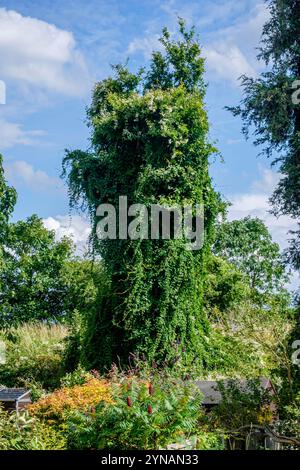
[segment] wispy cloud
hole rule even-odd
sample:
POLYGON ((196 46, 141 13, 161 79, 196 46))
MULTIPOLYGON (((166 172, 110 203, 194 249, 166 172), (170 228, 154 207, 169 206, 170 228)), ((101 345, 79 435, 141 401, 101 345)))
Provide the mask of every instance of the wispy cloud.
POLYGON ((234 82, 242 75, 245 74, 252 77, 256 77, 256 72, 245 56, 239 48, 239 47, 234 44, 219 42, 204 48, 203 52, 205 56, 208 69, 211 78, 225 79, 234 82))
POLYGON ((35 145, 39 144, 39 138, 45 135, 45 132, 41 130, 24 130, 20 124, 11 122, 0 118, 0 150, 3 150, 12 147, 16 145, 35 145))
POLYGON ((144 55, 145 59, 150 59, 151 55, 154 50, 160 50, 162 47, 159 41, 160 34, 155 34, 148 37, 136 38, 131 41, 128 47, 127 52, 129 54, 133 54, 139 52, 140 52, 144 55))
MULTIPOLYGON (((201 34, 200 40, 203 44, 203 53, 206 59, 209 80, 226 80, 236 84, 239 77, 244 74, 255 77, 260 67, 256 59, 256 53, 255 49, 259 43, 263 26, 269 15, 268 11, 264 3, 250 0, 243 2, 230 1, 226 2, 207 2, 203 5, 196 2, 180 3, 175 0, 168 0, 159 6, 167 15, 166 23, 171 32, 175 32, 178 15, 183 17, 189 25, 194 24, 201 34)), ((157 48, 161 24, 151 21, 145 27, 143 36, 133 38, 128 47, 128 53, 133 54, 141 51, 147 59, 153 50, 157 48)))
POLYGON ((69 95, 80 95, 85 92, 85 80, 87 76, 87 71, 84 58, 77 48, 73 34, 39 19, 23 16, 15 11, 0 8, 0 53, 1 57, 0 68, 0 75, 2 79, 13 80, 21 84, 25 84, 69 95))
POLYGON ((61 180, 57 178, 49 176, 46 172, 35 168, 31 165, 25 161, 19 160, 21 161, 16 161, 4 164, 5 173, 8 180, 14 184, 24 184, 32 190, 40 192, 65 192, 63 184, 61 180))
POLYGON ((209 33, 207 39, 204 49, 204 53, 207 59, 207 65, 210 78, 215 78, 228 79, 236 84, 239 77, 244 74, 254 77, 256 76, 261 67, 256 58, 256 48, 258 47, 262 32, 263 26, 269 17, 269 13, 264 3, 259 3, 252 8, 248 13, 246 18, 236 19, 231 25, 209 33))
POLYGON ((229 210, 229 216, 230 220, 243 218, 247 216, 258 217, 264 221, 268 227, 274 240, 284 249, 288 246, 287 235, 290 230, 296 229, 297 225, 295 220, 288 216, 276 217, 270 213, 271 207, 269 199, 277 184, 280 178, 280 175, 267 168, 263 168, 260 164, 258 168, 260 176, 257 180, 253 182, 251 190, 248 192, 237 194, 231 194, 228 199, 232 204, 229 210))

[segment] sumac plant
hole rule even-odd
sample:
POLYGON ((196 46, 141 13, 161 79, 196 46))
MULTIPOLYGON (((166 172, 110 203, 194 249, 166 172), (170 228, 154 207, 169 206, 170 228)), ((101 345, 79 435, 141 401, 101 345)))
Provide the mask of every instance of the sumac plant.
POLYGON ((109 404, 102 401, 93 411, 85 412, 70 412, 65 429, 68 442, 68 448, 75 449, 155 449, 164 448, 171 443, 183 442, 191 438, 195 439, 200 428, 199 423, 203 416, 203 409, 200 404, 202 396, 197 387, 191 382, 186 382, 164 376, 151 377, 154 383, 137 377, 128 377, 120 384, 115 383, 112 393, 113 403, 109 404))
MULTIPOLYGON (((204 62, 194 30, 187 31, 184 22, 179 20, 180 38, 176 42, 165 28, 161 40, 164 52, 154 52, 148 73, 144 69, 133 75, 125 66, 114 66, 115 75, 95 84, 92 103, 88 111, 88 123, 91 130, 91 147, 89 151, 67 151, 63 165, 63 175, 68 182, 71 207, 78 207, 89 212, 93 229, 92 236, 94 253, 102 257, 110 284, 103 295, 99 295, 97 307, 88 318, 83 343, 83 361, 88 367, 109 368, 113 362, 126 364, 130 353, 144 354, 150 362, 155 360, 159 365, 174 358, 177 353, 171 345, 179 341, 182 356, 187 364, 205 361, 209 331, 208 321, 203 311, 203 285, 216 216, 222 207, 219 195, 214 191, 209 173, 209 158, 217 152, 208 139, 209 125, 204 105, 205 85, 203 78, 204 62), (149 208, 153 204, 171 207, 204 205, 204 244, 200 250, 187 250, 185 238, 165 240, 161 235, 156 239, 98 239, 96 229, 99 218, 95 215, 99 204, 110 204, 115 207, 118 221, 120 196, 126 196, 128 205, 139 203, 149 208)), ((195 211, 191 214, 195 220, 195 211)))

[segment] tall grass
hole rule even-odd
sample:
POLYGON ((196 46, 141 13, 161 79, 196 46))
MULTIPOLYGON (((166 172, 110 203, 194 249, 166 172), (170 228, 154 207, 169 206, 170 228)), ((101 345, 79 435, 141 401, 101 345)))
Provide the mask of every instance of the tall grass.
POLYGON ((69 332, 64 325, 51 325, 40 323, 33 323, 29 324, 25 324, 0 331, 0 336, 4 342, 8 341, 16 344, 16 349, 21 357, 25 359, 47 354, 61 351, 63 347, 63 341, 69 332))
POLYGON ((6 360, 4 364, 0 365, 0 383, 7 386, 11 386, 30 385, 37 384, 43 387, 52 389, 59 385, 59 381, 63 372, 62 369, 62 356, 65 346, 65 339, 68 334, 67 328, 62 325, 49 325, 42 323, 33 323, 29 324, 25 324, 0 331, 0 339, 5 343, 6 351, 6 360))

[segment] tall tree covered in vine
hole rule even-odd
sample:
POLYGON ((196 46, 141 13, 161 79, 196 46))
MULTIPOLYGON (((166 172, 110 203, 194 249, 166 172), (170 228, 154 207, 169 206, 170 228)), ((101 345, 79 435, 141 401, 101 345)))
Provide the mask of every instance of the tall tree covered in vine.
POLYGON ((83 345, 83 362, 103 370, 115 362, 127 363, 131 353, 158 363, 177 363, 179 356, 186 365, 198 360, 201 365, 206 361, 209 344, 209 324, 203 310, 203 285, 216 217, 222 206, 220 198, 213 188, 209 172, 209 158, 217 152, 208 139, 209 126, 204 104, 206 86, 203 79, 204 61, 194 29, 188 30, 181 19, 179 25, 180 38, 176 41, 165 28, 161 38, 163 51, 154 52, 148 71, 142 70, 132 73, 122 65, 114 67, 114 75, 96 84, 91 105, 88 111, 88 121, 91 131, 91 149, 87 152, 79 150, 67 151, 63 165, 63 174, 68 183, 71 207, 79 206, 89 212, 93 225, 92 240, 94 252, 102 257, 105 266, 108 282, 106 291, 99 293, 97 309, 87 317, 83 345), (119 196, 127 196, 129 205, 138 203, 150 208, 151 203, 169 207, 204 204, 204 244, 200 250, 187 250, 185 239, 136 239, 98 240, 96 232, 97 221, 96 210, 101 203, 111 203, 119 213, 119 196))

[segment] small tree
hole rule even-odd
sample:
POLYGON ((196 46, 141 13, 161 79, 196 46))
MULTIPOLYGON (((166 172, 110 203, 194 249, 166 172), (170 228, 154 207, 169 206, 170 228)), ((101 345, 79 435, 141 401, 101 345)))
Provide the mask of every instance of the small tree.
POLYGON ((59 242, 55 242, 55 234, 44 227, 41 219, 34 215, 23 221, 7 224, 6 239, 2 246, 2 256, 3 262, 0 274, 0 326, 10 326, 26 321, 59 319, 65 316, 65 298, 67 294, 67 284, 63 279, 63 268, 71 253, 71 245, 69 240, 65 239, 59 242))
POLYGON ((270 297, 274 298, 276 295, 288 302, 288 294, 284 287, 287 282, 289 277, 286 271, 279 245, 273 241, 271 235, 261 219, 247 217, 240 220, 235 220, 230 222, 226 221, 220 224, 218 228, 214 249, 215 253, 230 262, 246 275, 254 300, 261 302, 267 302, 270 297))

